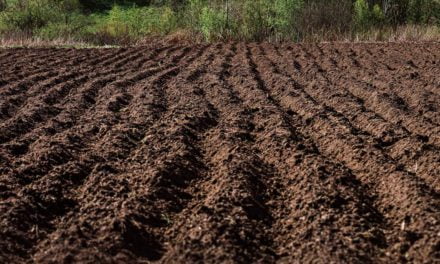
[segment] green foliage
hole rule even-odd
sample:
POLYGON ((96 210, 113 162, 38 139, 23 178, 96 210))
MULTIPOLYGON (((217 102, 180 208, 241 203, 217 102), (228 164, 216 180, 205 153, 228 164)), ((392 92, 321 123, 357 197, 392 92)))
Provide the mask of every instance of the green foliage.
POLYGON ((58 19, 58 13, 49 7, 47 1, 40 0, 31 2, 25 7, 15 6, 9 7, 6 11, 2 12, 1 19, 5 26, 11 29, 15 29, 21 31, 32 31, 45 25, 50 21, 54 19, 58 19))
POLYGON ((253 40, 261 40, 267 38, 283 39, 292 38, 295 34, 295 27, 297 18, 302 5, 302 0, 277 0, 273 1, 267 0, 247 0, 243 1, 233 0, 212 1, 200 0, 188 0, 188 4, 184 16, 185 25, 194 32, 198 32, 207 40, 230 38, 253 40))
POLYGON ((385 18, 385 17, 382 10, 378 4, 374 5, 372 11, 371 10, 371 15, 370 19, 371 19, 373 25, 378 27, 384 22, 385 18))
POLYGON ((278 40, 283 39, 292 39, 295 35, 296 31, 295 29, 299 12, 302 6, 302 0, 274 0, 276 1, 261 0, 249 1, 249 0, 244 3, 240 24, 241 34, 245 38, 251 40, 261 40, 267 38, 274 38, 278 40))
POLYGON ((243 7, 242 17, 240 23, 240 30, 242 34, 245 39, 254 40, 260 40, 268 35, 269 27, 269 8, 268 1, 262 0, 256 0, 254 1, 246 1, 243 7))
POLYGON ((7 3, 6 0, 0 0, 0 12, 4 11, 7 7, 7 3))
POLYGON ((332 40, 336 40, 342 36, 350 34, 353 27, 353 10, 354 6, 352 0, 305 0, 299 13, 298 21, 296 26, 298 31, 298 38, 302 40, 306 39, 315 41, 321 39, 332 40))
POLYGON ((440 0, 409 0, 406 15, 408 22, 415 24, 431 24, 440 23, 440 0))
POLYGON ((354 5, 354 20, 355 26, 359 29, 365 28, 369 27, 370 23, 370 13, 368 3, 364 0, 356 0, 355 4, 354 5))
POLYGON ((192 36, 203 37, 207 42, 222 39, 232 39, 258 41, 265 40, 306 40, 308 35, 331 39, 336 39, 343 34, 354 36, 358 33, 364 34, 372 29, 380 29, 405 23, 419 24, 440 25, 440 0, 265 0, 62 0, 0 0, 0 33, 24 33, 29 36, 37 36, 44 39, 69 38, 94 42, 98 44, 107 44, 130 43, 149 36, 162 36, 175 32, 184 32, 192 36))
POLYGON ((221 10, 219 11, 213 9, 208 7, 203 7, 201 12, 200 19, 200 28, 201 32, 206 40, 209 41, 216 39, 219 39, 225 36, 224 34, 226 29, 227 19, 225 12, 221 10))
POLYGON ((278 37, 282 38, 283 36, 291 38, 294 37, 295 31, 296 22, 298 18, 298 15, 302 7, 303 2, 299 0, 275 0, 273 7, 273 15, 270 20, 271 27, 275 29, 275 32, 278 37))
POLYGON ((68 23, 72 12, 76 11, 79 7, 79 2, 75 0, 65 0, 61 1, 53 0, 34 0, 25 2, 19 1, 10 3, 0 15, 0 21, 3 26, 3 30, 18 31, 31 33, 51 23, 63 22, 68 23))
POLYGON ((71 13, 68 18, 68 24, 64 21, 50 22, 46 25, 40 29, 36 30, 35 35, 45 40, 55 40, 59 38, 72 39, 80 39, 87 34, 91 32, 87 31, 94 25, 94 21, 93 16, 86 16, 80 13, 71 13))
POLYGON ((79 1, 82 6, 84 10, 94 12, 105 12, 112 9, 114 5, 130 7, 137 6, 147 6, 151 4, 164 2, 166 1, 154 0, 79 0, 79 1))
POLYGON ((191 28, 195 30, 199 29, 201 25, 200 24, 200 18, 202 13, 203 7, 204 9, 207 5, 205 0, 188 0, 187 6, 186 7, 183 12, 184 14, 183 22, 186 27, 191 28))
POLYGON ((164 35, 169 33, 177 27, 177 17, 172 9, 168 7, 136 7, 126 8, 118 6, 114 6, 109 12, 108 15, 97 17, 95 24, 89 31, 90 34, 96 34, 102 37, 115 40, 119 39, 123 39, 127 41, 133 41, 149 35, 164 35))
POLYGON ((385 17, 379 5, 375 4, 371 10, 368 4, 365 0, 356 0, 354 7, 354 22, 355 26, 358 31, 364 31, 369 29, 374 26, 379 27, 383 24, 385 17))

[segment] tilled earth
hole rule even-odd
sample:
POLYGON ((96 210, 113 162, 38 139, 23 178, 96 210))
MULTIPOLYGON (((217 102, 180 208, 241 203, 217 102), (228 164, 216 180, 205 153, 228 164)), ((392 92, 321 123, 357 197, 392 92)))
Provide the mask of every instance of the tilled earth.
POLYGON ((440 43, 360 44, 321 44, 317 45, 224 43, 209 45, 177 45, 116 49, 0 49, 0 263, 142 262, 177 263, 205 262, 274 263, 393 263, 400 262, 431 263, 440 262, 440 43))

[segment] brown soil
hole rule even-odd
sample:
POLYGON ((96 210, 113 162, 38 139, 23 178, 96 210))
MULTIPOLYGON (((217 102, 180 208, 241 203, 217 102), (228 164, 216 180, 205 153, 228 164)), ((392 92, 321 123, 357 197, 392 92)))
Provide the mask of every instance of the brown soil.
POLYGON ((329 44, 309 45, 225 43, 227 44, 148 47, 117 49, 3 49, 0 55, 0 263, 142 262, 177 263, 203 262, 274 263, 392 263, 400 262, 433 263, 440 261, 440 44, 329 44))

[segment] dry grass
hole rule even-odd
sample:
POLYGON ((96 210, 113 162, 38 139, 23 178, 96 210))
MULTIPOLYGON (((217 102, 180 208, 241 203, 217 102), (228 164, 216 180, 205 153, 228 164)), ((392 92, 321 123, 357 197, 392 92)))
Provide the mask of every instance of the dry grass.
POLYGON ((87 48, 95 48, 100 47, 104 48, 109 47, 115 47, 106 45, 100 46, 94 45, 85 41, 80 41, 74 40, 70 38, 60 38, 52 40, 46 40, 36 37, 32 37, 26 34, 20 33, 15 33, 13 34, 3 34, 0 38, 0 47, 6 47, 4 48, 13 47, 27 47, 31 48, 44 47, 64 47, 87 48))
POLYGON ((333 41, 338 42, 440 42, 440 27, 432 25, 433 26, 419 25, 405 25, 395 28, 389 27, 379 28, 381 29, 376 28, 363 33, 337 32, 323 30, 308 34, 303 37, 302 42, 308 43, 325 42, 329 42, 333 41))
MULTIPOLYGON (((362 33, 353 34, 345 32, 339 32, 322 30, 318 32, 310 33, 304 36, 301 41, 305 43, 330 42, 414 42, 418 41, 425 42, 440 42, 440 27, 433 26, 407 25, 394 28, 389 27, 380 29, 375 29, 362 33)), ((122 45, 97 45, 90 42, 73 40, 69 38, 61 38, 50 41, 35 37, 31 37, 25 34, 9 34, 0 36, 0 47, 71 47, 82 48, 101 47, 103 48, 120 46, 122 45)), ((125 46, 142 46, 153 42, 180 43, 198 43, 203 42, 202 38, 198 35, 190 31, 182 30, 161 38, 145 38, 125 46)))
POLYGON ((440 27, 436 26, 407 25, 403 26, 400 26, 394 29, 392 28, 375 29, 362 34, 355 35, 351 41, 357 42, 362 41, 370 41, 393 42, 403 42, 426 41, 440 41, 440 27))

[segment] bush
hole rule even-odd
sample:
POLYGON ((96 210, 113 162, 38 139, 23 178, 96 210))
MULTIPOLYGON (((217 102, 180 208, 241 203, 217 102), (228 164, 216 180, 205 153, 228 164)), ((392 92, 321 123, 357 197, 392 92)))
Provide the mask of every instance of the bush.
POLYGON ((372 10, 371 13, 370 20, 371 18, 371 24, 375 26, 376 27, 380 27, 382 26, 385 19, 385 17, 382 10, 378 4, 374 5, 372 10))
POLYGON ((20 1, 11 3, 0 15, 0 20, 4 30, 11 31, 17 31, 31 33, 51 23, 59 23, 63 22, 67 24, 72 12, 76 11, 79 7, 78 1, 74 0, 65 0, 61 1, 53 0, 34 0, 23 2, 20 1))
POLYGON ((408 10, 409 0, 388 0, 384 1, 384 11, 387 23, 395 26, 406 23, 407 21, 407 16, 408 10))
POLYGON ((364 0, 356 0, 355 4, 354 5, 354 11, 355 15, 354 22, 357 29, 364 29, 369 28, 370 24, 370 13, 368 3, 364 0))
POLYGON ((137 6, 147 6, 156 3, 162 3, 164 4, 168 2, 175 2, 177 1, 155 0, 79 0, 80 3, 84 11, 89 12, 106 12, 112 9, 115 5, 128 7, 137 6))
POLYGON ((225 38, 226 36, 225 32, 227 21, 226 13, 221 10, 214 10, 213 8, 205 7, 202 10, 200 18, 200 28, 203 35, 206 40, 209 41, 216 39, 225 38))
POLYGON ((262 40, 268 38, 275 38, 275 40, 288 39, 296 38, 297 28, 297 22, 302 4, 302 0, 274 0, 276 1, 260 0, 252 1, 248 0, 244 4, 238 24, 240 25, 239 35, 249 40, 262 40))
POLYGON ((435 24, 440 22, 440 1, 432 0, 410 0, 408 3, 408 8, 406 14, 408 22, 415 24, 435 24))
POLYGON ((301 10, 303 3, 299 0, 275 0, 272 7, 273 9, 273 15, 270 19, 270 25, 275 31, 275 35, 276 39, 290 39, 297 38, 296 22, 298 18, 299 11, 301 10))
POLYGON ((41 39, 71 38, 89 41, 99 44, 128 44, 149 36, 162 36, 176 32, 184 32, 189 36, 203 37, 207 41, 230 38, 234 39, 255 41, 268 40, 299 40, 312 41, 345 39, 359 36, 375 29, 382 30, 392 25, 395 32, 399 24, 404 23, 440 25, 440 0, 260 0, 95 0, 91 1, 79 0, 0 0, 0 32, 4 36, 18 33, 24 36, 37 36, 41 39), (100 12, 86 15, 91 9, 100 12))
POLYGON ((365 0, 356 0, 354 7, 354 13, 355 11, 354 20, 355 26, 358 31, 364 31, 369 30, 372 26, 379 27, 383 24, 385 17, 379 5, 375 4, 371 10, 368 4, 365 0))
POLYGON ((269 23, 268 8, 269 10, 268 2, 264 0, 257 0, 255 1, 246 1, 243 7, 242 16, 239 23, 241 26, 239 30, 242 37, 249 40, 261 40, 265 38, 269 33, 269 23))
POLYGON ((202 0, 188 0, 188 4, 186 9, 184 11, 185 14, 184 23, 188 28, 196 29, 200 28, 200 18, 202 11, 207 5, 206 6, 206 1, 202 0))
POLYGON ((178 14, 180 19, 184 21, 183 26, 187 29, 195 34, 201 34, 205 40, 223 39, 228 38, 237 33, 235 26, 237 17, 233 15, 233 11, 240 13, 237 3, 229 0, 223 1, 190 0, 189 0, 187 7, 183 9, 182 14, 178 14))
MULTIPOLYGON (((171 8, 167 7, 144 7, 140 8, 136 7, 126 8, 118 6, 114 6, 109 12, 108 15, 102 16, 97 16, 95 24, 89 31, 89 34, 96 34, 102 39, 107 38, 116 41, 120 39, 125 42, 129 42, 137 40, 143 37, 150 36, 164 35, 173 31, 177 26, 177 16, 171 8)), ((107 44, 114 44, 112 43, 104 43, 107 44)))
POLYGON ((46 25, 40 29, 36 30, 35 35, 39 37, 44 40, 55 40, 60 38, 76 40, 80 40, 86 35, 91 32, 88 32, 89 28, 93 26, 95 22, 92 16, 86 16, 80 13, 71 13, 68 18, 68 24, 66 21, 60 22, 50 22, 46 25))
POLYGON ((1 19, 6 28, 12 31, 15 30, 15 31, 32 32, 36 29, 41 28, 52 20, 60 19, 59 13, 50 8, 47 1, 41 0, 28 2, 28 5, 23 8, 17 5, 13 6, 2 12, 1 19))
POLYGON ((317 40, 324 38, 330 40, 335 40, 351 32, 353 15, 353 4, 352 0, 315 0, 311 1, 309 0, 304 3, 302 10, 300 10, 298 26, 298 30, 299 38, 308 40, 316 37, 317 40))
POLYGON ((0 12, 4 11, 7 7, 7 3, 6 0, 0 0, 0 12))

